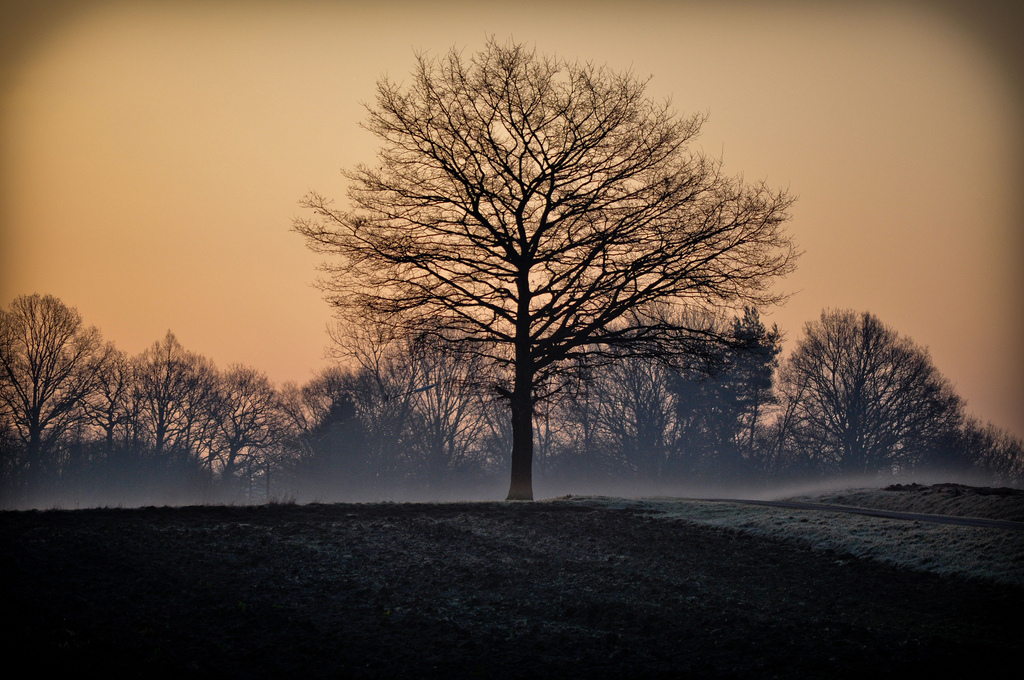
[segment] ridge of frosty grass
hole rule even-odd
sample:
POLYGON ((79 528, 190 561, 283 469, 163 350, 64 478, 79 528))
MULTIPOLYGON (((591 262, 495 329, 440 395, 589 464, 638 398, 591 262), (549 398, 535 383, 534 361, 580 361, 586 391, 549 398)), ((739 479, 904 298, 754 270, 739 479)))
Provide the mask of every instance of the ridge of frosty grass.
MULTIPOLYGON (((958 575, 1024 588, 1024 532, 874 517, 836 512, 758 506, 692 499, 650 498, 632 500, 619 498, 575 497, 558 501, 587 503, 604 507, 652 510, 652 516, 726 529, 794 543, 819 551, 831 550, 838 554, 875 560, 905 568, 945 575, 958 575)), ((850 492, 793 498, 800 501, 939 514, 961 514, 932 502, 914 503, 912 499, 891 503, 888 497, 899 492, 859 489, 850 492), (935 506, 948 512, 935 512, 935 506)), ((1018 501, 1011 496, 991 494, 983 496, 985 509, 977 502, 970 505, 974 516, 999 518, 1008 514, 998 506, 1018 501)))

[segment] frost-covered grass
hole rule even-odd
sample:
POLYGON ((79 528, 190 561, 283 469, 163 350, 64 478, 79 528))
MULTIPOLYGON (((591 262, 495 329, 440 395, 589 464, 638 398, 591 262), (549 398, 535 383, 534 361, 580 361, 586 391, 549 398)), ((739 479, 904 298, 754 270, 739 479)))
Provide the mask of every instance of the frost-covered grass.
POLYGON ((1019 490, 970 487, 957 484, 938 484, 930 486, 903 487, 903 490, 868 488, 847 489, 836 492, 808 495, 794 496, 789 500, 908 512, 983 518, 1024 522, 1024 493, 1019 490))
POLYGON ((740 505, 699 501, 654 501, 650 506, 663 512, 666 517, 679 517, 699 524, 731 528, 755 534, 799 543, 817 550, 831 549, 837 553, 878 560, 906 567, 938 573, 978 577, 1024 587, 1024 534, 1013 531, 870 517, 852 514, 740 505))
MULTIPOLYGON (((665 498, 652 498, 632 500, 591 498, 586 500, 613 507, 635 507, 653 511, 655 517, 683 520, 697 524, 735 530, 807 546, 814 550, 833 550, 841 562, 844 555, 881 561, 907 568, 942 574, 966 576, 1024 588, 1024 532, 872 517, 846 513, 746 505, 735 503, 665 498)), ((802 501, 825 502, 824 497, 802 497, 802 501)), ((849 506, 851 494, 843 494, 849 506)))

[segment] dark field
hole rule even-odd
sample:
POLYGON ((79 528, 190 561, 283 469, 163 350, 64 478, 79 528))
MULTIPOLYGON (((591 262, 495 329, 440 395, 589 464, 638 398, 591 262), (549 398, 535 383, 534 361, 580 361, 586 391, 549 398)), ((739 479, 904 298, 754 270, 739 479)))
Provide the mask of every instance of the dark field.
POLYGON ((977 580, 925 573, 670 518, 635 507, 619 508, 597 501, 577 500, 530 503, 396 504, 178 508, 0 513, 3 618, 13 630, 3 637, 7 668, 28 664, 33 673, 97 671, 113 677, 682 677, 921 677, 1018 677, 1024 657, 1024 589, 977 580))

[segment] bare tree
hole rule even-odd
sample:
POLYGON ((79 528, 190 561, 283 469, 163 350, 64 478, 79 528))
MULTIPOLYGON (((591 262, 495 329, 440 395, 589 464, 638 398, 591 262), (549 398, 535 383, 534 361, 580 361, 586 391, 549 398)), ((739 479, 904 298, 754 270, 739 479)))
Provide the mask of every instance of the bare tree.
POLYGON ((975 418, 967 418, 963 425, 958 440, 955 453, 956 460, 946 462, 959 467, 959 471, 966 471, 988 477, 993 484, 1020 486, 1024 478, 1024 441, 990 423, 983 423, 975 418))
POLYGON ((794 351, 779 372, 784 394, 799 401, 785 406, 783 412, 800 447, 812 453, 825 468, 844 473, 874 473, 898 466, 912 467, 960 426, 962 408, 950 384, 935 369, 927 352, 879 321, 873 314, 848 311, 824 311, 819 321, 809 322, 794 351))
POLYGON ((382 78, 366 127, 383 142, 376 167, 361 165, 347 173, 352 211, 336 210, 328 199, 312 192, 302 203, 315 214, 294 224, 314 250, 338 257, 325 267, 328 298, 348 319, 381 318, 416 335, 433 333, 505 369, 495 389, 510 402, 513 437, 509 499, 532 499, 533 407, 547 380, 580 356, 662 356, 691 351, 708 336, 649 310, 655 302, 668 307, 769 303, 778 299, 768 290, 774 278, 793 269, 794 247, 782 227, 792 200, 786 193, 723 175, 718 162, 688 148, 705 119, 701 114, 679 119, 668 106, 644 97, 646 80, 589 65, 541 56, 517 44, 500 45, 491 40, 482 52, 466 60, 457 50, 437 59, 420 56, 408 87, 382 78))
POLYGON ((99 331, 94 327, 84 327, 79 313, 52 296, 28 295, 13 299, 9 310, 0 310, 0 417, 7 422, 21 444, 23 454, 15 464, 5 466, 15 474, 27 469, 30 487, 38 482, 47 471, 48 457, 55 443, 71 428, 82 413, 81 403, 96 385, 97 367, 104 357, 99 331))
POLYGON ((639 480, 650 483, 662 478, 675 438, 674 406, 669 371, 663 363, 640 358, 628 358, 608 368, 595 384, 602 407, 598 413, 600 426, 608 445, 621 460, 621 465, 639 480))
POLYGON ((484 427, 478 392, 474 387, 474 378, 480 369, 480 362, 471 357, 461 357, 446 351, 443 345, 427 340, 410 346, 412 362, 421 384, 413 389, 412 443, 420 457, 417 467, 423 472, 423 479, 435 495, 450 493, 453 482, 480 465, 481 459, 479 450, 474 446, 484 427))
POLYGON ((137 395, 140 405, 140 416, 153 451, 158 457, 170 453, 186 456, 210 471, 212 464, 209 454, 219 418, 217 392, 217 370, 209 359, 184 349, 172 332, 168 331, 164 339, 155 343, 135 359, 135 370, 137 395))
POLYGON ((221 375, 218 384, 218 399, 219 403, 216 434, 213 454, 219 465, 219 471, 222 484, 230 490, 238 470, 243 467, 248 467, 248 461, 276 443, 282 426, 279 422, 279 410, 277 406, 277 393, 267 377, 253 368, 239 365, 234 365, 221 375))
POLYGON ((132 363, 124 353, 109 343, 104 349, 107 358, 99 367, 96 376, 96 387, 83 402, 86 415, 95 428, 99 430, 107 456, 119 448, 138 446, 138 406, 134 381, 135 377, 132 363))
POLYGON ((349 396, 353 399, 356 412, 366 431, 365 446, 366 461, 370 485, 378 497, 388 497, 394 492, 396 483, 409 466, 408 458, 413 444, 410 427, 420 389, 428 385, 422 374, 422 368, 415 360, 410 337, 395 335, 394 329, 368 318, 353 327, 348 344, 339 347, 339 355, 347 354, 358 366, 347 385, 349 396))

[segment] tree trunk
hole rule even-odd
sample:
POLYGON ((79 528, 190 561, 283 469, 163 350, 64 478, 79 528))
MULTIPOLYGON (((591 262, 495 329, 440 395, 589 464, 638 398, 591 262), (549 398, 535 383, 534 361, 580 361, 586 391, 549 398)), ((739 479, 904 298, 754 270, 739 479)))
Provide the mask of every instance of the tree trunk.
MULTIPOLYGON (((517 282, 518 304, 516 323, 514 388, 510 399, 513 439, 511 458, 511 482, 507 500, 533 500, 532 477, 533 437, 533 397, 534 361, 532 349, 530 303, 532 296, 529 279, 530 267, 529 262, 524 262, 519 271, 517 282)), ((523 243, 523 253, 528 249, 523 243)))
POLYGON ((511 398, 511 409, 513 440, 511 459, 511 482, 507 500, 533 500, 532 477, 533 437, 533 365, 529 342, 521 342, 517 344, 514 388, 511 398))
POLYGON ((511 482, 507 500, 533 500, 532 477, 533 439, 532 396, 529 386, 524 390, 519 388, 519 379, 511 400, 513 440, 511 458, 511 482))

